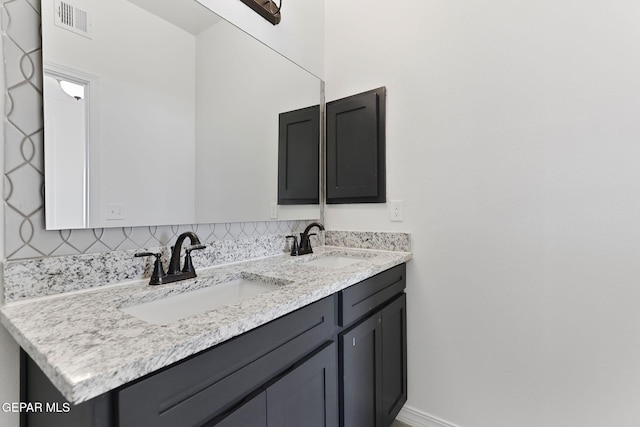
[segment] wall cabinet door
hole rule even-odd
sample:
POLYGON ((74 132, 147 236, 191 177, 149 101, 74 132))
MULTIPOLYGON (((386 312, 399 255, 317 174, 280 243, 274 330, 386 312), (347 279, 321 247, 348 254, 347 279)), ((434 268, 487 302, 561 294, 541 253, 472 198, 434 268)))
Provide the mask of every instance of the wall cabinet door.
POLYGON ((326 108, 327 131, 326 136, 326 203, 384 203, 386 199, 385 156, 385 110, 386 88, 382 87, 377 89, 327 103, 326 108))
POLYGON ((335 343, 331 342, 322 347, 308 358, 295 366, 288 373, 266 389, 267 399, 267 426, 272 427, 333 427, 338 425, 337 374, 337 357, 335 343))

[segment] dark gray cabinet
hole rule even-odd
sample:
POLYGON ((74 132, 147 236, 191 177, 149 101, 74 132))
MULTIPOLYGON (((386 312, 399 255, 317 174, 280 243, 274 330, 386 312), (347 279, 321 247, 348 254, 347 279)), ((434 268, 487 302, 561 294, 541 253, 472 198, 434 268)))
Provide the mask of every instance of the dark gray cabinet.
POLYGON ((283 205, 308 204, 319 204, 319 163, 320 141, 320 110, 318 105, 306 108, 279 114, 278 174, 278 204, 283 205))
POLYGON ((328 341, 318 349, 297 363, 283 374, 244 400, 241 404, 206 424, 206 427, 300 427, 330 427, 338 425, 336 346, 334 342, 328 341))
POLYGON ((355 312, 365 316, 363 320, 356 321, 353 326, 348 326, 339 336, 340 351, 341 427, 359 427, 363 426, 382 427, 390 426, 407 399, 406 314, 406 297, 403 291, 405 283, 405 272, 404 265, 390 270, 345 290, 341 294, 342 320, 350 317, 355 312))
POLYGON ((377 89, 327 103, 326 108, 326 203, 382 203, 386 201, 385 146, 385 116, 386 88, 382 87, 377 89))
POLYGON ((382 368, 380 361, 382 357, 381 319, 379 314, 365 320, 349 331, 341 334, 340 341, 342 368, 343 373, 341 378, 342 392, 342 426, 363 426, 380 427, 382 420, 377 414, 378 408, 381 408, 382 368))
MULTIPOLYGON (((150 425, 157 427, 213 426, 224 427, 332 427, 341 426, 372 427, 389 426, 406 400, 406 335, 405 264, 388 270, 237 337, 79 405, 70 405, 70 412, 22 414, 21 427, 55 426, 74 427, 136 427, 150 425)), ((63 408, 67 401, 23 351, 21 400, 28 402, 56 402, 63 408)))
POLYGON ((390 426, 407 400, 407 357, 406 312, 406 295, 402 294, 387 306, 382 309, 382 357, 381 361, 382 369, 382 409, 381 414, 383 426, 390 426))
POLYGON ((22 349, 20 355, 20 380, 21 384, 20 397, 20 402, 40 402, 44 404, 55 405, 57 410, 51 411, 20 412, 20 427, 26 427, 107 427, 116 425, 113 416, 113 401, 111 393, 107 393, 77 405, 70 405, 31 358, 30 359, 22 349))
POLYGON ((267 426, 272 427, 332 427, 338 425, 338 415, 336 349, 335 343, 329 342, 266 389, 267 399, 267 426))
POLYGON ((252 395, 231 411, 218 417, 205 425, 204 427, 267 427, 267 409, 266 392, 262 390, 258 394, 252 395))
POLYGON ((246 333, 222 344, 145 378, 116 392, 119 409, 119 427, 137 427, 146 423, 158 427, 198 426, 216 416, 230 411, 247 396, 282 374, 320 345, 331 340, 334 329, 334 298, 328 297, 246 333))

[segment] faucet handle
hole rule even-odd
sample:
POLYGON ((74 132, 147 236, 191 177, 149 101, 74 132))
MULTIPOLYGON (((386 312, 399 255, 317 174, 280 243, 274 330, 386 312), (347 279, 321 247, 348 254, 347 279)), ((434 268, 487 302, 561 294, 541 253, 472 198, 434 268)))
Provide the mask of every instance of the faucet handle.
POLYGON ((185 253, 184 266, 182 270, 183 273, 195 273, 195 269, 193 266, 191 255, 191 251, 203 249, 207 246, 204 244, 193 245, 185 248, 185 253))
POLYGON ((300 242, 299 249, 302 254, 312 253, 311 243, 310 241, 310 237, 318 234, 314 233, 310 233, 305 235, 304 233, 300 233, 300 242))
POLYGON ((297 237, 293 235, 288 235, 290 236, 286 236, 286 239, 293 239, 293 243, 291 249, 291 256, 295 256, 299 255, 299 250, 298 241, 297 237))
POLYGON ((136 257, 140 257, 155 256, 157 257, 161 255, 159 253, 145 252, 140 252, 142 253, 137 253, 133 256, 136 257))
POLYGON ((191 255, 191 251, 204 249, 206 246, 206 244, 195 244, 197 245, 192 245, 185 248, 185 254, 184 265, 182 271, 184 273, 195 273, 195 269, 193 266, 191 255))
POLYGON ((162 284, 162 278, 166 276, 162 264, 161 257, 161 253, 143 252, 141 253, 137 253, 133 256, 138 257, 142 257, 155 256, 156 258, 154 263, 154 267, 149 284, 152 285, 162 284))

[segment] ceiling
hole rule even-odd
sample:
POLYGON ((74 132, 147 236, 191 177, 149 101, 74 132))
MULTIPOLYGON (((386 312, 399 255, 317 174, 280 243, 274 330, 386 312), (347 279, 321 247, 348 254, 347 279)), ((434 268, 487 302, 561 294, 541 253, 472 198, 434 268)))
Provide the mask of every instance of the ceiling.
POLYGON ((212 11, 194 0, 175 0, 169 1, 147 0, 127 0, 131 3, 136 5, 161 18, 181 28, 195 36, 220 21, 220 17, 212 11))

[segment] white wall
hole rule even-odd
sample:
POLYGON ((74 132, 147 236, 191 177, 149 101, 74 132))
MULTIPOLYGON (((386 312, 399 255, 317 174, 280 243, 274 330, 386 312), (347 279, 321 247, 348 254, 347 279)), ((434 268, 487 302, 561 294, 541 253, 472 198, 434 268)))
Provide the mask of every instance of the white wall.
MULTIPOLYGON (((15 402, 19 401, 19 394, 20 390, 19 386, 20 380, 19 347, 3 326, 0 326, 0 404, 4 402, 15 402)), ((13 427, 18 427, 19 423, 19 419, 18 414, 12 413, 6 413, 0 410, 0 426, 13 427)), ((5 153, 4 149, 5 143, 4 137, 5 129, 5 122, 3 119, 0 123, 0 164, 5 165, 5 153)), ((4 231, 4 227, 0 227, 0 259, 5 259, 4 231)), ((0 90, 5 94, 5 71, 4 67, 0 67, 0 90)), ((3 279, 0 277, 0 303, 4 303, 4 294, 3 279)), ((4 203, 0 203, 0 219, 3 224, 5 215, 4 203)), ((0 111, 5 111, 5 98, 3 95, 0 99, 0 111)), ((0 36, 0 50, 4 52, 4 38, 0 36)), ((4 179, 1 185, 4 193, 4 179)))
MULTIPOLYGON (((303 70, 227 22, 222 21, 197 36, 197 85, 195 180, 196 223, 203 222, 215 211, 220 222, 259 221, 270 217, 270 204, 277 203, 278 151, 278 118, 280 113, 320 104, 320 82, 317 77, 303 70), (234 192, 229 191, 231 181, 234 192)), ((317 205, 279 206, 277 219, 319 218, 321 208, 317 205)))
POLYGON ((640 426, 640 333, 640 288, 638 281, 640 250, 640 96, 639 3, 624 0, 575 2, 571 0, 454 2, 429 0, 397 2, 344 0, 325 2, 325 70, 327 101, 384 85, 388 88, 387 121, 388 199, 404 199, 405 222, 390 223, 385 205, 328 206, 325 223, 329 229, 410 230, 415 257, 409 264, 409 407, 464 427, 640 426))
POLYGON ((263 18, 239 0, 196 0, 227 20, 300 65, 322 79, 324 71, 324 0, 306 0, 284 1, 281 14, 282 18, 280 23, 275 26, 263 18))
POLYGON ((44 59, 95 76, 99 79, 97 130, 97 143, 91 143, 90 227, 115 227, 123 225, 118 220, 110 221, 106 214, 108 204, 124 204, 127 225, 171 224, 186 223, 185 218, 193 218, 194 195, 193 190, 194 129, 195 117, 195 38, 191 34, 124 0, 101 1, 94 0, 83 3, 92 18, 93 38, 89 39, 53 25, 53 0, 43 0, 42 10, 44 59), (172 206, 182 206, 183 212, 175 212, 172 206), (140 161, 149 157, 149 153, 153 153, 153 161, 140 161), (158 189, 162 189, 162 197, 158 197, 158 189))

